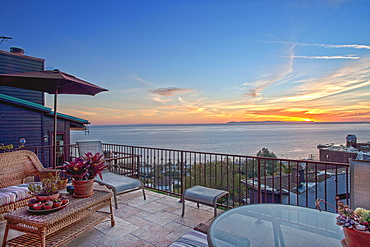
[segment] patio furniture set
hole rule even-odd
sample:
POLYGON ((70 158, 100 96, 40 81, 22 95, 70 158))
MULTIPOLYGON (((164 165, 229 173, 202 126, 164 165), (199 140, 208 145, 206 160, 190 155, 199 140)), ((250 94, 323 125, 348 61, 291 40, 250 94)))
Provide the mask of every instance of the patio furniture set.
MULTIPOLYGON (((32 181, 37 177, 40 179, 47 178, 50 173, 54 174, 60 171, 55 169, 47 169, 43 167, 36 154, 30 151, 20 150, 21 151, 9 152, 0 154, 0 210, 1 218, 7 220, 2 246, 59 246, 70 241, 79 234, 108 218, 110 218, 112 228, 115 224, 111 200, 112 195, 114 195, 116 209, 118 208, 116 194, 130 191, 142 188, 144 199, 146 198, 143 186, 140 180, 126 177, 109 172, 104 172, 103 177, 106 181, 99 180, 99 184, 104 185, 114 192, 96 191, 90 196, 86 198, 77 198, 71 195, 68 196, 69 204, 65 207, 57 211, 47 212, 37 212, 30 210, 26 207, 29 200, 33 197, 28 192, 28 187, 29 183, 24 183, 27 178, 32 181), (8 234, 9 230, 14 230, 26 233, 18 237, 8 240, 8 234), (99 210, 107 206, 110 208, 108 213, 99 210)), ((82 150, 84 146, 82 142, 80 153, 88 151, 82 150)))
MULTIPOLYGON (((94 191, 92 196, 85 198, 76 198, 71 195, 68 196, 69 203, 65 208, 45 214, 44 212, 36 213, 26 207, 28 202, 32 197, 28 192, 28 188, 29 183, 24 183, 26 178, 30 178, 34 176, 40 179, 48 177, 50 173, 55 173, 59 171, 55 169, 47 169, 42 166, 36 154, 30 151, 23 150, 19 151, 4 153, 0 154, 0 172, 1 170, 0 191, 0 213, 7 221, 2 246, 16 246, 20 245, 27 246, 31 245, 42 246, 59 246, 68 242, 75 238, 79 234, 96 225, 108 218, 110 218, 112 228, 115 224, 111 200, 113 194, 115 202, 115 207, 118 208, 116 195, 120 193, 129 192, 133 190, 142 189, 144 199, 146 199, 145 195, 144 186, 140 180, 119 175, 108 171, 103 173, 103 180, 96 178, 96 182, 109 188, 114 193, 103 191, 94 191), (11 239, 7 239, 9 230, 14 230, 27 233, 11 239), (104 212, 99 210, 107 206, 110 208, 109 212, 104 212)), ((184 216, 185 210, 185 200, 196 202, 199 209, 199 203, 214 207, 216 218, 216 204, 219 199, 223 197, 229 198, 229 192, 200 186, 194 186, 186 190, 182 195, 183 209, 182 216, 184 216)), ((103 152, 101 142, 79 142, 79 153, 82 154, 86 152, 103 152)), ((188 232, 188 235, 198 235, 198 231, 188 232)), ((200 233, 203 243, 205 240, 205 233, 200 233)))
POLYGON ((108 218, 111 220, 111 226, 115 225, 111 201, 112 193, 103 191, 97 191, 91 196, 87 198, 76 198, 70 195, 68 196, 69 204, 64 208, 46 215, 45 212, 32 212, 26 207, 29 200, 33 197, 28 192, 28 187, 29 183, 24 183, 26 179, 33 180, 35 176, 40 179, 47 178, 50 174, 54 174, 59 171, 55 169, 47 169, 43 167, 35 153, 25 150, 19 151, 0 153, 0 210, 1 218, 7 220, 2 246, 58 246, 71 240, 81 233, 108 218), (8 240, 8 236, 9 230, 14 230, 26 233, 18 237, 8 240), (109 213, 99 211, 99 210, 107 206, 111 207, 109 213))
POLYGON ((36 154, 30 151, 20 150, 21 151, 2 153, 0 155, 0 220, 2 220, 5 213, 12 211, 18 208, 25 207, 28 201, 32 196, 28 192, 28 183, 25 183, 26 179, 35 176, 40 178, 40 179, 48 177, 50 173, 54 173, 58 170, 45 169, 40 162, 36 154))
POLYGON ((68 196, 69 202, 68 206, 58 211, 47 214, 32 214, 24 207, 4 216, 7 222, 2 246, 43 246, 59 246, 68 242, 77 237, 77 235, 100 223, 109 217, 112 228, 115 224, 111 201, 112 193, 104 191, 95 191, 92 196, 85 198, 76 198, 71 195, 68 196), (9 230, 14 230, 26 233, 20 236, 7 240, 9 230), (110 208, 109 212, 98 211, 107 206, 110 208))
MULTIPOLYGON (((118 208, 116 196, 119 193, 128 192, 133 190, 142 189, 144 199, 146 199, 143 185, 140 180, 115 174, 108 171, 103 173, 103 180, 96 180, 99 184, 108 187, 113 193, 105 191, 95 191, 91 196, 84 198, 78 198, 68 195, 69 203, 65 208, 45 214, 32 212, 26 206, 30 198, 27 187, 28 183, 24 183, 26 178, 32 176, 45 177, 58 171, 44 168, 37 157, 33 152, 23 150, 14 152, 0 154, 0 172, 1 176, 0 183, 0 212, 7 221, 2 246, 59 246, 70 241, 83 232, 110 218, 111 226, 115 225, 111 196, 114 195, 115 207, 118 208), (14 230, 26 233, 12 239, 7 239, 9 230, 14 230), (109 211, 100 211, 109 205, 109 211)), ((214 220, 208 230, 203 231, 191 230, 169 246, 173 247, 186 246, 190 244, 197 246, 227 246, 231 243, 247 246, 262 239, 254 239, 257 229, 267 231, 264 237, 272 234, 272 238, 266 240, 281 246, 290 241, 295 241, 294 236, 287 232, 281 231, 281 225, 295 229, 299 226, 301 231, 325 236, 333 239, 333 243, 337 240, 342 238, 343 234, 337 229, 328 229, 323 231, 322 226, 334 225, 335 218, 334 214, 297 206, 269 204, 260 204, 238 207, 230 210, 217 217, 217 203, 220 199, 225 198, 229 209, 230 192, 201 186, 193 186, 184 191, 181 198, 182 206, 182 218, 185 213, 185 200, 197 203, 197 208, 201 204, 212 206, 214 210, 214 220)), ((98 152, 103 150, 100 142, 78 143, 81 155, 89 150, 98 152), (99 150, 94 150, 89 144, 97 145, 99 150)))
MULTIPOLYGON (((115 204, 115 208, 118 209, 117 194, 123 193, 127 193, 133 191, 141 189, 143 194, 144 200, 146 200, 145 192, 143 183, 138 179, 133 178, 120 175, 109 171, 116 165, 110 164, 109 169, 102 172, 103 176, 103 180, 98 177, 95 178, 95 181, 101 185, 106 186, 107 188, 112 190, 115 204)), ((78 146, 79 155, 81 156, 85 153, 89 152, 94 153, 99 153, 104 154, 102 143, 99 141, 86 141, 84 142, 77 142, 78 146)), ((109 162, 109 159, 106 160, 109 162)))

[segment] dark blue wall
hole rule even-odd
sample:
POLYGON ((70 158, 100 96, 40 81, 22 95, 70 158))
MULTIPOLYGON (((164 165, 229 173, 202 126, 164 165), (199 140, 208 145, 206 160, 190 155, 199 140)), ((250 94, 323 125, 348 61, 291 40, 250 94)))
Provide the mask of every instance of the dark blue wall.
MULTIPOLYGON (((42 112, 0 101, 0 143, 11 144, 18 147, 20 138, 26 138, 26 146, 37 146, 44 145, 43 139, 44 133, 44 128, 43 124, 44 120, 44 112, 42 112)), ((0 51, 0 74, 13 73, 17 73, 35 71, 39 71, 44 69, 44 59, 34 58, 17 53, 13 53, 2 51, 0 51)), ((33 102, 44 106, 44 93, 36 91, 10 87, 0 86, 0 93, 8 95, 33 102)))
POLYGON ((5 103, 0 101, 0 123, 1 129, 0 138, 0 142, 6 144, 12 144, 15 146, 19 146, 19 140, 24 137, 27 141, 26 146, 38 146, 43 145, 42 134, 41 136, 42 129, 42 125, 44 117, 44 113, 31 110, 5 103))
MULTIPOLYGON (((0 51, 0 74, 15 73, 38 71, 44 70, 44 60, 42 59, 26 56, 16 53, 12 53, 8 52, 0 51)), ((6 94, 15 97, 26 100, 43 105, 44 105, 44 93, 32 90, 17 88, 12 87, 0 86, 0 93, 6 94)))

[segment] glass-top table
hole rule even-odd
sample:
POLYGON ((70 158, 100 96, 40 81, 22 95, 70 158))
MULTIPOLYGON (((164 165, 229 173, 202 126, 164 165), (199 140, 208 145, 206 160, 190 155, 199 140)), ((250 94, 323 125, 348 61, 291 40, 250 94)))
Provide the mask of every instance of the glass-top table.
POLYGON ((343 232, 340 226, 336 225, 336 218, 337 214, 304 207, 282 204, 252 204, 231 209, 218 216, 213 222, 210 227, 207 235, 209 246, 215 246, 219 247, 228 246, 290 246, 327 246, 341 246, 341 241, 344 237, 343 232))

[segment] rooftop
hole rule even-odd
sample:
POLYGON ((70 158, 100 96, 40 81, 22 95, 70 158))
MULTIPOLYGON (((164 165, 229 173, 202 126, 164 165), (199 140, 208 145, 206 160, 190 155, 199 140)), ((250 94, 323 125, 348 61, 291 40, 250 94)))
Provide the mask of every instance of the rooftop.
MULTIPOLYGON (((0 101, 4 101, 10 103, 24 107, 47 113, 49 115, 53 117, 54 113, 51 108, 26 100, 17 98, 15 97, 0 93, 0 101)), ((57 113, 57 117, 66 119, 83 124, 89 124, 89 122, 90 121, 79 118, 60 113, 57 113)))

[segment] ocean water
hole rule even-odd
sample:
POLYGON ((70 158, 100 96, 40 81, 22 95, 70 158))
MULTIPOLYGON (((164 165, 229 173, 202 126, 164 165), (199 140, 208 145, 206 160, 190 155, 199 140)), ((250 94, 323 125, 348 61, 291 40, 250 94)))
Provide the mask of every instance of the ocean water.
POLYGON ((362 143, 370 141, 370 123, 263 123, 261 124, 223 124, 201 125, 122 125, 90 126, 87 134, 85 131, 71 131, 71 144, 77 141, 96 140, 100 140, 106 143, 145 147, 174 149, 180 150, 245 155, 255 156, 260 149, 267 148, 279 158, 298 159, 303 159, 308 158, 312 155, 317 158, 318 154, 317 145, 334 143, 336 145, 345 144, 347 134, 356 135, 357 141, 362 143))

